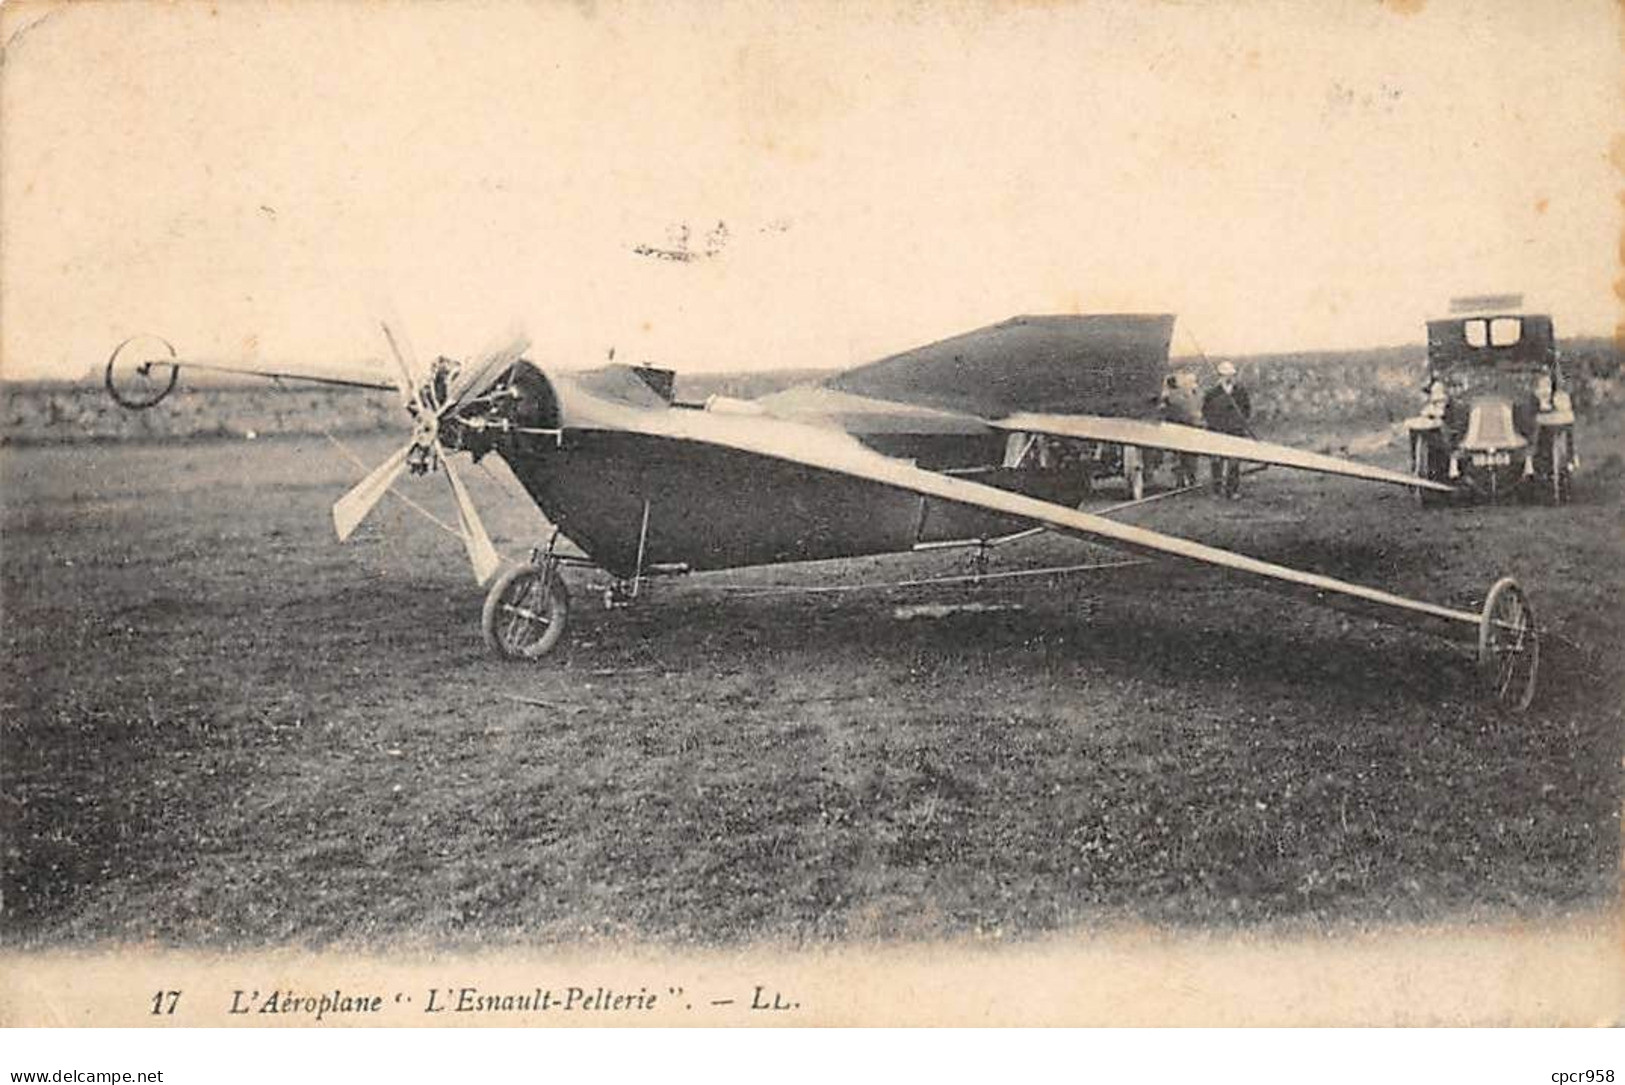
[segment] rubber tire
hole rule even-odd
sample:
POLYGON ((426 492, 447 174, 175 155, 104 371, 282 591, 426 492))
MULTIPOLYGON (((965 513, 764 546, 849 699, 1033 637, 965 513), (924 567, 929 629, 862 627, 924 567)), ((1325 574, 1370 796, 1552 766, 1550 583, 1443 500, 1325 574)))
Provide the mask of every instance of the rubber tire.
POLYGON ((569 596, 564 582, 556 571, 533 565, 525 565, 510 570, 498 579, 488 591, 482 612, 481 627, 486 646, 498 657, 507 660, 533 661, 542 658, 557 646, 565 630, 569 612, 569 596), (544 576, 548 577, 546 600, 548 627, 535 643, 521 647, 506 636, 504 605, 512 606, 533 592, 537 581, 544 576))
POLYGON ((1549 445, 1549 494, 1552 505, 1559 506, 1567 504, 1571 498, 1571 477, 1569 471, 1569 461, 1571 457, 1569 432, 1562 430, 1553 432, 1549 445))

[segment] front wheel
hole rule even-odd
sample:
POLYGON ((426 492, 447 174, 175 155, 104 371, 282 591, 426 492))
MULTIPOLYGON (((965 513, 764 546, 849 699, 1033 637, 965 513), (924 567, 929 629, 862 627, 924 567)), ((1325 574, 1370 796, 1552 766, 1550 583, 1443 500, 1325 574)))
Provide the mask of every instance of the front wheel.
POLYGON ((487 595, 482 614, 482 630, 487 646, 499 657, 512 660, 536 660, 553 650, 563 635, 569 611, 568 593, 561 576, 551 567, 527 565, 508 571, 494 583, 487 595))
POLYGON ((1571 495, 1571 482, 1570 465, 1572 456, 1569 433, 1561 430, 1552 433, 1550 442, 1549 465, 1549 494, 1552 505, 1562 505, 1569 502, 1571 495))

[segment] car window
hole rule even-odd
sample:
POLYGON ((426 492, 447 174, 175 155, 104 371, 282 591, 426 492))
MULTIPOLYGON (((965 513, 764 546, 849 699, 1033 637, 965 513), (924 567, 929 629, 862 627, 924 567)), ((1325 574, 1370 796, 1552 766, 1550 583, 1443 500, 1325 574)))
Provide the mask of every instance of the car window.
POLYGON ((1475 348, 1485 346, 1488 341, 1488 322, 1483 320, 1472 320, 1463 322, 1463 334, 1468 345, 1475 348))
POLYGON ((1491 345, 1499 347, 1512 345, 1518 342, 1521 337, 1522 321, 1517 318, 1496 318, 1490 322, 1489 335, 1491 345))

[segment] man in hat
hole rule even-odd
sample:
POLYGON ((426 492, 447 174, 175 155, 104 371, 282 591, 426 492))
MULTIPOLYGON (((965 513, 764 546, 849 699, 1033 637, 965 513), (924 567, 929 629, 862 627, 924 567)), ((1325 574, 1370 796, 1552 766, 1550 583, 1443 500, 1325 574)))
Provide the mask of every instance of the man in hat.
MULTIPOLYGON (((1226 360, 1218 364, 1219 383, 1209 390, 1203 398, 1202 409, 1203 420, 1210 431, 1237 436, 1251 436, 1248 422, 1251 412, 1250 398, 1246 390, 1237 383, 1235 366, 1226 360)), ((1217 492, 1230 499, 1239 498, 1240 462, 1233 459, 1214 457, 1212 461, 1213 483, 1217 492)))

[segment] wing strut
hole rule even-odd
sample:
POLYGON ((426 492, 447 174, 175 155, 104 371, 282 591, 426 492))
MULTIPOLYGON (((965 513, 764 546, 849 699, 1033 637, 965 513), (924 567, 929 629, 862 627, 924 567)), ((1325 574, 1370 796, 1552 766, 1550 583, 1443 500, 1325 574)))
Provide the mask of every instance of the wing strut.
POLYGON ((1179 424, 1110 417, 1020 413, 989 424, 1008 431, 1040 433, 1052 436, 1104 442, 1257 462, 1447 493, 1454 491, 1446 484, 1338 457, 1179 424))

